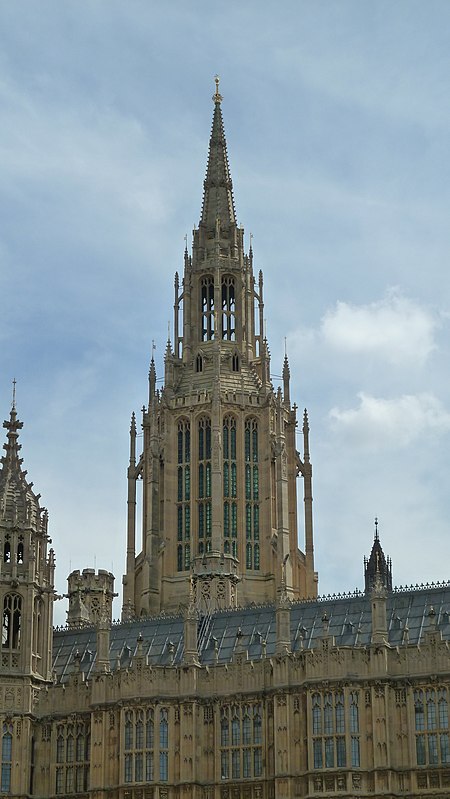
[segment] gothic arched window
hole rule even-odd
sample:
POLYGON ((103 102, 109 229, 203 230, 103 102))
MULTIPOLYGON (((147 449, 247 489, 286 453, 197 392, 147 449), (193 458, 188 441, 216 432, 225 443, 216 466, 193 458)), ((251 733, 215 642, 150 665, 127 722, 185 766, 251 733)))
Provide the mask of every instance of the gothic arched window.
POLYGON ((198 423, 198 553, 202 554, 211 550, 212 538, 212 506, 211 497, 212 493, 211 452, 211 420, 207 417, 202 417, 198 423))
POLYGON ((226 416, 223 422, 223 523, 224 553, 237 557, 237 472, 236 449, 236 419, 232 416, 226 416))
POLYGON ((2 621, 2 646, 4 649, 17 650, 20 646, 21 624, 21 614, 22 600, 19 594, 7 594, 4 599, 2 621))
POLYGON ((190 434, 190 425, 188 420, 183 419, 178 422, 177 445, 178 460, 177 473, 177 570, 181 571, 190 569, 191 507, 190 503, 191 495, 191 480, 190 455, 191 451, 190 434))
POLYGON ((1 768, 0 791, 2 793, 9 793, 11 789, 12 748, 12 723, 4 723, 2 728, 1 749, 1 768))
POLYGON ((214 340, 214 282, 213 278, 209 276, 204 276, 201 281, 201 340, 205 341, 214 340))
POLYGON ((244 440, 245 444, 245 494, 246 504, 245 508, 246 528, 246 569, 260 570, 260 549, 259 545, 260 535, 259 512, 259 471, 258 462, 259 458, 258 449, 258 423, 256 419, 248 419, 245 424, 244 440))
POLYGON ((235 282, 233 277, 229 276, 225 276, 222 280, 222 338, 225 340, 234 341, 236 337, 236 312, 235 289, 235 282))

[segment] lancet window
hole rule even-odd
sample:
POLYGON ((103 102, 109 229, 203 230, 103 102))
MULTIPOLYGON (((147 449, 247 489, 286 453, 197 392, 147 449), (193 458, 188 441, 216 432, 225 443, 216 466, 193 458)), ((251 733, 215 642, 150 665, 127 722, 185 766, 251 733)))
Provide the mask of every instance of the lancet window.
POLYGON ((6 563, 10 563, 11 561, 11 547, 10 536, 8 533, 5 538, 5 540, 3 550, 3 562, 6 563))
POLYGON ((359 713, 359 692, 355 691, 344 692, 342 689, 337 691, 315 692, 312 696, 312 701, 313 765, 314 769, 335 768, 344 768, 348 766, 355 768, 360 767, 360 736, 359 713))
POLYGON ((236 419, 232 416, 228 416, 224 418, 223 427, 223 521, 224 553, 237 557, 237 485, 236 436, 236 419))
POLYGON ((17 594, 5 594, 3 605, 2 626, 2 648, 8 650, 17 650, 20 648, 21 626, 22 598, 17 594))
POLYGON ((9 793, 11 790, 12 751, 13 727, 12 723, 4 723, 2 726, 1 751, 1 768, 0 789, 1 793, 9 793))
POLYGON ((211 469, 211 420, 207 417, 203 417, 199 420, 198 427, 198 553, 202 554, 211 550, 212 528, 212 487, 211 482, 212 478, 211 469))
POLYGON ((426 688, 414 690, 415 729, 416 733, 416 751, 417 765, 422 766, 429 765, 450 764, 448 705, 448 696, 446 688, 426 688))
POLYGON ((214 340, 214 327, 215 323, 214 310, 214 282, 212 277, 206 276, 201 279, 201 340, 205 341, 214 340))
POLYGON ((65 724, 58 724, 56 732, 56 783, 55 790, 57 795, 69 795, 89 791, 90 759, 90 720, 81 720, 75 723, 65 724))
POLYGON ((125 710, 124 737, 124 783, 133 783, 152 782, 156 780, 167 781, 168 777, 168 749, 169 745, 168 712, 167 708, 160 708, 158 717, 154 708, 141 709, 125 710))
POLYGON ((220 724, 221 780, 261 777, 262 773, 262 712, 261 703, 251 704, 226 706, 221 709, 220 724))
POLYGON ((235 288, 235 282, 233 277, 229 276, 225 276, 222 280, 222 337, 224 340, 235 341, 236 337, 236 311, 235 288))
POLYGON ((177 441, 177 553, 177 571, 183 571, 190 569, 191 551, 191 468, 190 464, 191 458, 190 426, 188 420, 180 420, 178 424, 177 441))
POLYGON ((252 570, 260 570, 260 532, 259 515, 260 507, 259 503, 258 428, 257 419, 248 419, 245 424, 244 444, 245 448, 245 485, 246 549, 246 568, 252 570))

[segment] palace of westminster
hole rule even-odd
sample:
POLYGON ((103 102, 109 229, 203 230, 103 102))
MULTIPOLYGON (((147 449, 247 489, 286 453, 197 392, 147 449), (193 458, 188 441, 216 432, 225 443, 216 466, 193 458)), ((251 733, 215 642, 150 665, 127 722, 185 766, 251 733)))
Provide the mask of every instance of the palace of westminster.
POLYGON ((192 254, 185 250, 183 277, 175 276, 173 341, 166 344, 164 387, 157 389, 154 360, 150 364, 148 401, 142 412, 142 452, 137 451, 138 422, 131 417, 125 566, 121 623, 111 622, 115 578, 108 571, 86 568, 69 574, 67 626, 53 630, 55 553, 49 546, 48 515, 22 466, 19 438, 21 426, 13 400, 0 467, 0 599, 2 614, 0 677, 0 796, 95 799, 290 799, 294 797, 450 797, 449 701, 450 697, 450 583, 394 590, 391 564, 381 548, 377 527, 370 556, 364 561, 364 589, 320 599, 314 561, 312 490, 308 414, 297 420, 297 407, 291 401, 289 362, 285 356, 281 389, 273 389, 268 344, 263 332, 263 275, 255 272, 252 249, 245 253, 243 229, 237 224, 217 80, 200 222, 193 233, 192 254), (301 550, 298 546, 297 484, 302 486, 301 550), (302 453, 296 450, 296 425, 301 426, 302 453))

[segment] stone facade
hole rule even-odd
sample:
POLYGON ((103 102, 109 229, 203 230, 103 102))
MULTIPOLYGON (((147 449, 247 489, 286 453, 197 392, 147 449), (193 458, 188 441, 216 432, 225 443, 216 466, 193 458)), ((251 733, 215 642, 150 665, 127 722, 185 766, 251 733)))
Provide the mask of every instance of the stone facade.
POLYGON ((194 232, 192 256, 185 252, 183 280, 176 275, 174 340, 166 349, 164 389, 157 391, 155 364, 150 365, 148 405, 143 410, 143 451, 138 455, 136 417, 131 420, 128 477, 128 522, 122 622, 112 624, 113 575, 103 570, 73 571, 68 579, 68 627, 52 631, 54 557, 47 531, 47 514, 23 472, 18 437, 21 426, 13 401, 0 477, 0 601, 2 609, 2 641, 0 671, 0 795, 19 798, 75 796, 85 799, 289 799, 293 797, 450 797, 449 695, 450 687, 450 584, 394 590, 391 563, 382 550, 377 525, 371 554, 365 562, 365 591, 318 599, 313 556, 312 495, 308 416, 303 413, 303 455, 295 451, 296 406, 291 404, 287 357, 283 367, 283 391, 273 391, 268 347, 263 332, 263 278, 254 278, 252 250, 245 254, 242 228, 237 228, 219 92, 217 87, 200 225, 194 232), (296 478, 302 478, 304 499, 304 549, 298 549, 296 478), (142 488, 143 550, 136 552, 137 492, 142 488))

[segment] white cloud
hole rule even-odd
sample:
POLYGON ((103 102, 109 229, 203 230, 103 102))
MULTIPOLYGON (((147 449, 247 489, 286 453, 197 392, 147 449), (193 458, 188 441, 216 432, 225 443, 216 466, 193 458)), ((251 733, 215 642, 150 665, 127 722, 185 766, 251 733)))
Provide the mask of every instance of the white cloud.
POLYGON ((409 299, 392 290, 383 300, 365 305, 358 306, 343 302, 338 302, 333 310, 327 312, 322 320, 322 334, 326 343, 334 349, 347 353, 362 354, 377 356, 394 365, 405 363, 416 363, 423 364, 435 347, 434 334, 437 323, 430 312, 409 299))
POLYGON ((425 432, 445 433, 450 431, 450 413, 446 411, 441 402, 433 394, 406 395, 393 399, 377 398, 360 392, 359 397, 360 402, 359 407, 346 410, 332 408, 328 415, 335 432, 346 436, 348 441, 361 447, 376 450, 406 447, 425 432))

